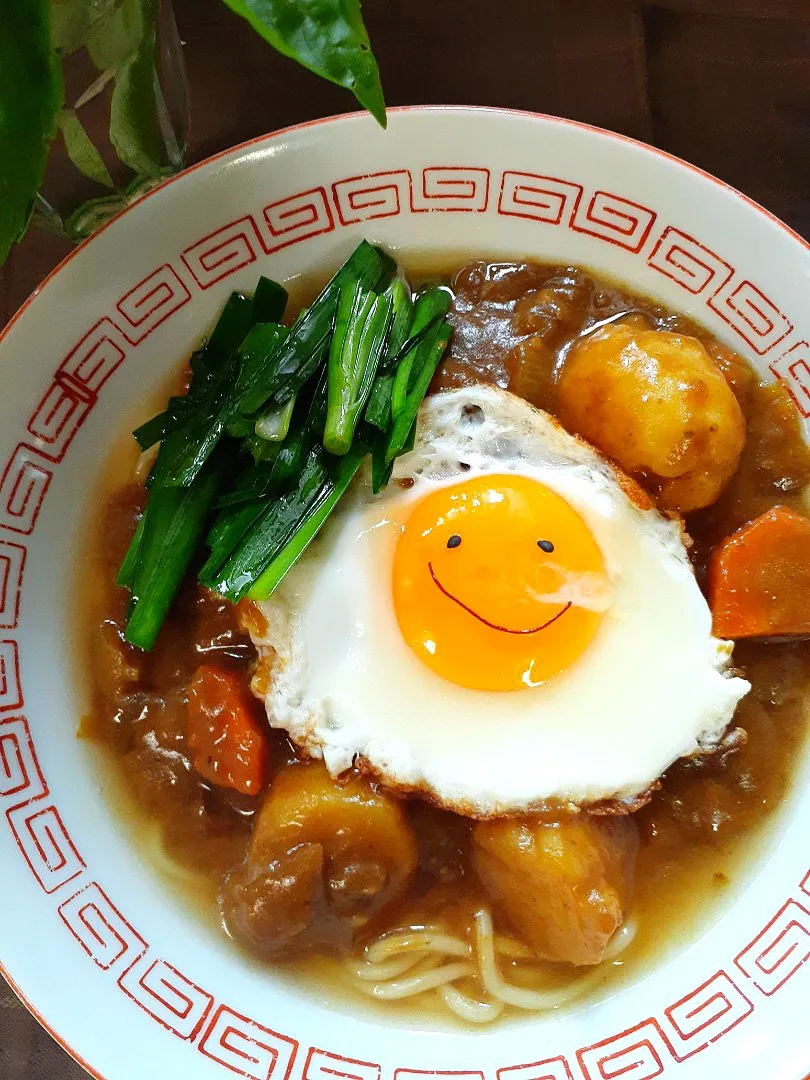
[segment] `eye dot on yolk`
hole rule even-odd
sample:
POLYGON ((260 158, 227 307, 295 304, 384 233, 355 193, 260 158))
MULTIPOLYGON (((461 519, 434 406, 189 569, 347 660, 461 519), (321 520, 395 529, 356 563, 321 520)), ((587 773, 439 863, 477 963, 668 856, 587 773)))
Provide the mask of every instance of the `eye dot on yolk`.
POLYGON ((396 616, 405 641, 419 658, 438 675, 466 688, 499 691, 526 689, 546 681, 571 666, 584 653, 598 629, 608 603, 609 587, 602 554, 585 521, 564 498, 537 480, 517 474, 493 474, 479 476, 432 491, 413 505, 397 543, 391 576, 396 616))

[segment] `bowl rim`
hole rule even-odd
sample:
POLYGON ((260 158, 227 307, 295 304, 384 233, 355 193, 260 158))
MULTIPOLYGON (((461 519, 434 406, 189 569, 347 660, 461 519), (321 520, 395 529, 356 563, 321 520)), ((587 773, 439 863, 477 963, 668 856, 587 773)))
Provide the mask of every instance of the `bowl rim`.
MULTIPOLYGON (((652 144, 600 126, 551 114, 507 107, 475 105, 420 104, 387 107, 387 114, 419 113, 423 112, 489 114, 539 120, 586 131, 637 147, 684 168, 739 199, 779 228, 810 252, 810 242, 770 210, 740 190, 712 173, 652 144)), ((286 126, 235 144, 200 160, 169 177, 119 211, 63 257, 26 298, 0 330, 0 345, 31 304, 57 275, 78 255, 98 237, 132 210, 194 172, 203 169, 232 154, 241 154, 266 142, 288 134, 340 121, 367 119, 369 114, 363 110, 354 110, 286 126)))
MULTIPOLYGON (((770 210, 726 181, 678 156, 646 142, 594 124, 536 111, 497 106, 449 104, 419 104, 387 107, 387 114, 488 114, 493 116, 510 117, 574 128, 640 149, 686 170, 733 196, 800 244, 803 249, 810 253, 810 242, 770 210)), ((285 126, 233 145, 206 157, 164 180, 118 212, 64 256, 23 301, 0 331, 0 346, 30 306, 69 263, 104 232, 137 207, 193 173, 207 168, 230 155, 238 156, 287 135, 308 129, 343 121, 372 120, 365 110, 353 110, 285 126)), ((85 1060, 55 1028, 23 992, 0 957, 0 974, 22 1005, 55 1042, 94 1080, 111 1080, 85 1060)))

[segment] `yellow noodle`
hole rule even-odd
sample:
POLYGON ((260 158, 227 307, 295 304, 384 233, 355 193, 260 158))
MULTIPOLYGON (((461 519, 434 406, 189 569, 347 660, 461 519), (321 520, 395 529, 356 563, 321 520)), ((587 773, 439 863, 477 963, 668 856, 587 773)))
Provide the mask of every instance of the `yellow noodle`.
MULTIPOLYGON (((497 1019, 507 1006, 534 1011, 554 1009, 574 999, 601 980, 603 972, 597 967, 565 986, 541 988, 549 970, 526 946, 513 938, 495 934, 490 910, 483 908, 475 913, 475 947, 437 927, 403 927, 388 932, 366 946, 362 959, 349 961, 348 968, 361 991, 379 1000, 399 1000, 435 991, 449 1010, 470 1023, 485 1024, 497 1019), (514 965, 511 983, 504 978, 499 967, 500 959, 509 961, 514 965), (471 979, 482 988, 478 993, 468 990, 471 979), (462 991, 457 984, 461 981, 467 984, 462 991)), ((636 921, 631 919, 614 936, 606 953, 606 960, 613 960, 630 944, 636 931, 636 921)))
POLYGON ((451 1011, 467 1022, 478 1024, 487 1024, 493 1022, 502 1014, 504 1006, 501 1002, 485 1000, 474 998, 460 991, 451 984, 446 984, 439 987, 437 991, 447 1007, 451 1011))
POLYGON ((376 982, 396 978, 419 963, 423 956, 416 951, 390 960, 377 963, 372 963, 366 960, 350 964, 350 970, 355 977, 365 982, 376 982))
POLYGON ((616 932, 608 945, 603 960, 608 961, 613 960, 631 944, 636 935, 638 927, 636 918, 631 918, 628 922, 624 923, 620 929, 616 932))
POLYGON ((525 945, 515 939, 502 936, 503 935, 495 935, 495 948, 497 953, 509 960, 529 960, 536 959, 535 954, 525 945))
POLYGON ((470 962, 456 962, 430 968, 402 978, 375 983, 361 984, 359 988, 371 996, 379 1000, 397 1000, 418 995, 461 978, 471 977, 476 971, 470 962))
POLYGON ((378 963, 402 952, 411 951, 437 952, 456 957, 468 957, 471 952, 469 945, 462 940, 442 932, 429 929, 404 928, 387 933, 375 942, 366 947, 365 954, 367 960, 372 963, 378 963))
POLYGON ((535 990, 522 988, 506 982, 498 970, 494 947, 492 919, 488 910, 481 909, 475 913, 477 954, 481 980, 488 995, 498 1001, 525 1010, 543 1011, 557 1008, 578 996, 596 981, 595 973, 580 979, 562 988, 551 990, 535 990))

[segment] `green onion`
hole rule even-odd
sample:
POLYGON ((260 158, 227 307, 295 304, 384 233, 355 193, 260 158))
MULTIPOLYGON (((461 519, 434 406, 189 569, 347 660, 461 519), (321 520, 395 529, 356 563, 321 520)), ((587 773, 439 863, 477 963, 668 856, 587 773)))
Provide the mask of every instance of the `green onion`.
POLYGON ((164 438, 173 421, 170 407, 156 415, 134 430, 133 434, 142 452, 159 442, 164 438))
POLYGON ((416 372, 413 384, 407 391, 397 411, 392 404, 394 421, 385 454, 386 463, 391 463, 393 459, 405 450, 417 417, 418 410, 426 394, 432 378, 448 344, 453 330, 447 323, 442 323, 418 348, 417 352, 423 354, 419 357, 421 366, 416 372))
POLYGON ((116 584, 121 587, 131 587, 136 566, 138 562, 140 548, 144 530, 146 516, 144 512, 139 519, 134 533, 115 580, 116 584))
POLYGON ((367 447, 361 444, 356 446, 338 461, 331 490, 309 513, 299 526, 292 537, 250 588, 247 595, 253 600, 264 600, 270 596, 286 574, 298 560, 320 530, 351 483, 367 453, 367 447))
POLYGON ((198 401, 208 388, 216 372, 243 340, 250 326, 253 303, 248 297, 234 292, 229 298, 208 340, 203 347, 193 353, 191 363, 192 381, 187 395, 170 397, 167 409, 136 429, 134 435, 141 449, 145 450, 163 439, 170 430, 183 422, 193 402, 198 401))
POLYGON ((374 494, 378 494, 389 482, 393 470, 394 460, 386 461, 386 454, 388 439, 384 432, 379 432, 376 437, 372 446, 371 456, 372 456, 371 470, 372 490, 374 494))
POLYGON ((225 429, 229 416, 228 387, 232 385, 235 373, 230 364, 228 369, 217 376, 207 397, 190 410, 182 423, 168 431, 163 439, 153 472, 152 483, 158 487, 187 487, 192 484, 212 453, 225 429))
POLYGON ((236 409, 244 415, 254 411, 251 400, 255 385, 289 336, 289 330, 278 323, 258 323, 253 326, 241 344, 239 351, 240 360, 237 384, 232 389, 237 400, 236 409))
POLYGON ((391 412, 391 396, 395 375, 390 373, 388 374, 378 374, 374 382, 366 409, 365 418, 366 422, 372 425, 381 431, 385 431, 390 426, 391 412))
MULTIPOLYGON (((412 386, 430 349, 430 343, 422 339, 419 344, 412 347, 398 365, 391 398, 392 414, 395 421, 404 406, 408 391, 412 386)), ((447 291, 437 286, 432 286, 423 291, 416 300, 410 331, 411 337, 429 326, 434 319, 445 316, 450 304, 451 296, 447 291)), ((427 334, 428 340, 433 335, 427 334)))
POLYGON ((187 486, 192 483, 217 444, 239 407, 240 394, 269 356, 276 352, 287 336, 286 328, 274 323, 262 323, 252 327, 239 348, 211 380, 207 392, 189 405, 182 415, 182 422, 168 431, 163 441, 156 465, 154 483, 163 486, 187 486))
POLYGON ((120 572, 131 571, 131 610, 125 633, 126 640, 145 650, 151 649, 192 559, 205 533, 206 525, 228 467, 229 457, 225 453, 209 464, 192 486, 186 489, 159 488, 152 491, 143 519, 143 527, 134 568, 126 567, 127 556, 120 572))
POLYGON ((207 342, 191 356, 192 377, 187 394, 170 398, 164 411, 140 426, 135 434, 143 450, 160 441, 160 448, 147 480, 149 498, 116 579, 131 592, 126 638, 142 648, 151 647, 189 565, 202 547, 209 549, 198 580, 236 602, 246 594, 259 600, 269 596, 319 532, 371 451, 372 488, 376 493, 389 481, 395 458, 414 444, 417 412, 452 333, 445 320, 450 294, 435 285, 424 289, 413 303, 407 281, 394 276, 395 264, 385 253, 363 241, 290 329, 280 324, 288 297, 280 284, 262 277, 252 298, 232 293, 207 342))
POLYGON ((333 491, 333 483, 319 453, 317 450, 311 452, 301 475, 298 487, 270 503, 255 523, 251 526, 236 550, 225 563, 210 585, 235 603, 245 595, 259 577, 292 538, 301 524, 333 491))
POLYGON ((210 548, 210 553, 198 575, 199 582, 208 587, 214 588, 220 572, 245 535, 267 508, 267 501, 262 497, 242 504, 229 506, 220 511, 206 538, 206 543, 210 548))
POLYGON ((252 463, 240 473, 232 487, 227 491, 223 492, 217 504, 219 508, 227 507, 261 499, 267 494, 271 487, 271 481, 273 466, 273 461, 261 461, 252 463))
POLYGON ((253 302, 250 298, 234 292, 228 300, 206 344, 197 354, 209 370, 219 367, 241 343, 250 328, 253 317, 253 302))
POLYGON ((263 439, 255 435, 255 432, 251 432, 241 439, 241 447, 248 453, 252 455, 256 463, 267 462, 272 463, 276 458, 280 448, 280 444, 263 439))
POLYGON ((288 301, 288 294, 286 289, 277 282, 262 276, 259 280, 253 295, 251 317, 253 323, 276 323, 281 321, 288 301))
POLYGON ((410 289, 405 281, 401 278, 396 278, 388 287, 385 294, 391 297, 393 309, 393 317, 387 347, 387 358, 395 357, 409 336, 413 313, 413 306, 410 289))
POLYGON ((386 431, 390 428, 392 411, 392 394, 397 366, 403 358, 407 356, 427 337, 432 334, 442 320, 442 316, 438 313, 428 323, 407 339, 397 352, 385 361, 386 372, 379 371, 372 387, 365 415, 365 421, 381 431, 386 431))
POLYGON ((298 318, 291 329, 289 337, 273 362, 266 395, 259 400, 253 399, 250 404, 255 411, 267 401, 274 405, 282 405, 299 391, 318 368, 327 353, 340 289, 343 285, 355 281, 367 289, 377 289, 391 273, 391 260, 382 252, 363 241, 303 315, 298 318))
POLYGON ((254 425, 255 433, 259 437, 272 442, 280 442, 287 436, 296 399, 294 396, 285 405, 268 409, 259 415, 254 425))
POLYGON ((384 352, 392 320, 393 300, 387 293, 379 296, 365 290, 356 282, 344 286, 340 289, 333 336, 328 361, 328 402, 323 444, 330 453, 344 456, 351 447, 358 419, 371 391, 377 368, 384 352))
POLYGON ((327 374, 324 368, 308 403, 303 403, 299 414, 291 424, 291 429, 282 444, 274 462, 270 490, 278 490, 295 479, 300 472, 309 453, 320 440, 325 421, 327 404, 327 374))

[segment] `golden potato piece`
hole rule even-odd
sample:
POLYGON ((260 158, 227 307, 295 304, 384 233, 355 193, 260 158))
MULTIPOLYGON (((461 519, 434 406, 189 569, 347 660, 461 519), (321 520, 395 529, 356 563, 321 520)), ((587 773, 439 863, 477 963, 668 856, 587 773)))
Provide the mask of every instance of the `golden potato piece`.
POLYGON ((687 511, 705 507, 715 501, 735 469, 745 441, 745 423, 741 408, 724 375, 713 362, 703 345, 694 337, 657 330, 645 330, 619 323, 600 328, 571 350, 558 378, 556 398, 561 423, 613 458, 626 471, 646 478, 658 495, 658 504, 664 509, 687 511))
POLYGON ((611 936, 621 926, 630 895, 638 842, 636 824, 630 817, 602 818, 583 813, 549 821, 538 819, 480 821, 473 830, 473 865, 497 911, 511 923, 530 947, 546 960, 593 966, 601 961, 611 936))
POLYGON ((230 875, 224 887, 222 903, 224 917, 231 934, 268 956, 321 944, 349 947, 356 929, 403 892, 417 865, 417 844, 400 802, 375 791, 367 781, 355 776, 344 782, 333 780, 321 763, 287 766, 276 776, 258 817, 245 864, 230 875))

